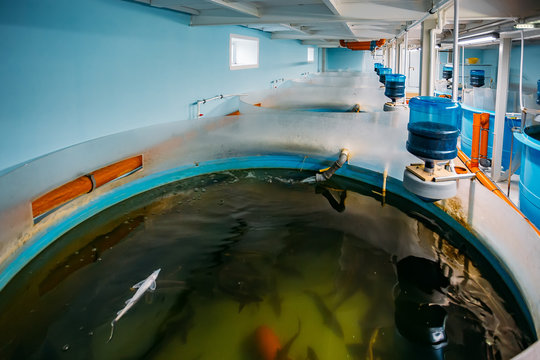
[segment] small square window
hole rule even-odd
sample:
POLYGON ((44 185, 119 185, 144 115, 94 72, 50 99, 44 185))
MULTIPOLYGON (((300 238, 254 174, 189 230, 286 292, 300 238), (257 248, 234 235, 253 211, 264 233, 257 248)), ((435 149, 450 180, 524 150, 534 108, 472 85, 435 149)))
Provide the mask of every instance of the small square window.
POLYGON ((307 62, 314 62, 314 50, 316 50, 312 47, 308 47, 307 50, 307 62))
POLYGON ((230 34, 230 69, 234 70, 254 68, 258 68, 259 64, 259 38, 230 34))

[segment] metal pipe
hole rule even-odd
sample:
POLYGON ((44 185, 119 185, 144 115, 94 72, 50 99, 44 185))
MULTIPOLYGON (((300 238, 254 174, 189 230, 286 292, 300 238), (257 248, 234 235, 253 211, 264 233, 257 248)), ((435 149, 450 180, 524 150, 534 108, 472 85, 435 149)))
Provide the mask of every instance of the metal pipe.
POLYGON ((338 169, 339 169, 345 164, 348 159, 349 155, 349 151, 346 149, 342 149, 339 158, 335 161, 331 167, 322 172, 316 174, 315 177, 315 181, 318 182, 324 181, 330 179, 338 169))
POLYGON ((447 176, 439 177, 435 177, 432 179, 436 182, 440 182, 451 181, 462 179, 468 179, 472 178, 476 176, 475 174, 471 172, 472 173, 459 174, 447 176))
POLYGON ((408 32, 405 32, 404 39, 404 50, 405 48, 404 62, 405 66, 404 71, 404 75, 406 75, 405 90, 405 95, 406 93, 407 87, 409 80, 409 59, 408 40, 408 32))
POLYGON ((411 29, 422 23, 425 19, 446 7, 453 0, 441 0, 430 9, 419 19, 415 21, 399 33, 394 39, 397 39, 401 37, 411 29))
POLYGON ((206 104, 207 102, 219 99, 222 99, 230 97, 240 96, 247 95, 245 94, 230 94, 228 95, 218 95, 210 98, 199 100, 198 99, 196 103, 197 105, 197 118, 199 118, 203 115, 200 112, 200 108, 201 104, 206 104))
MULTIPOLYGON (((515 21, 513 20, 503 19, 505 20, 499 20, 491 23, 480 25, 476 27, 470 28, 463 31, 462 30, 462 35, 477 31, 484 29, 498 26, 507 23, 512 23, 515 21)), ((477 35, 479 34, 474 34, 477 35)))
POLYGON ((465 49, 464 51, 465 46, 462 46, 461 50, 462 54, 461 65, 461 75, 462 93, 462 101, 464 101, 464 96, 465 84, 464 75, 465 55, 465 49))
POLYGON ((493 125, 492 160, 491 178, 495 181, 499 181, 501 178, 501 171, 504 133, 506 112, 508 96, 509 75, 510 67, 511 38, 504 38, 500 40, 499 47, 499 51, 497 75, 497 86, 495 100, 495 120, 493 125))
POLYGON ((454 36, 453 45, 453 76, 452 95, 452 99, 454 102, 458 102, 458 91, 459 83, 458 85, 459 73, 459 48, 458 44, 459 36, 459 6, 460 0, 454 0, 454 31, 453 38, 454 36))
POLYGON ((510 198, 511 183, 512 171, 512 165, 513 151, 514 135, 514 131, 515 127, 512 128, 511 139, 511 147, 510 151, 509 168, 508 170, 509 172, 507 180, 508 181, 507 188, 507 197, 510 198))
POLYGON ((523 67, 524 47, 524 43, 523 30, 521 30, 521 44, 520 69, 519 90, 520 110, 524 110, 523 99, 523 93, 522 89, 523 77, 523 67))

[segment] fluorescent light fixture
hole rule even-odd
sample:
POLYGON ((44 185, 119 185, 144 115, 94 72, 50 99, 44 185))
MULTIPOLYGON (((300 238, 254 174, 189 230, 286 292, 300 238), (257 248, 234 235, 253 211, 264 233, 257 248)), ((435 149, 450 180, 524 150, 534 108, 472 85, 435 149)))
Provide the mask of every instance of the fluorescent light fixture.
POLYGON ((535 25, 532 23, 518 23, 513 27, 516 29, 531 29, 535 28, 535 25))
POLYGON ((476 44, 487 43, 492 42, 498 39, 498 34, 492 33, 494 34, 483 35, 485 36, 474 37, 463 39, 458 41, 458 45, 462 46, 467 45, 476 44))

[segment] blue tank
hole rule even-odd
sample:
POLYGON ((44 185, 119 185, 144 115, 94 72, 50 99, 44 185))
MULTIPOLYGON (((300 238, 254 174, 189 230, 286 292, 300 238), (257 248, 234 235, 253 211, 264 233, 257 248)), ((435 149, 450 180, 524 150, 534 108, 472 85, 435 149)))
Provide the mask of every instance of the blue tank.
POLYGON ((385 77, 385 95, 395 101, 396 99, 405 97, 405 82, 406 78, 405 75, 399 74, 386 74, 385 77))
POLYGON ((378 71, 379 76, 379 80, 383 85, 385 84, 385 80, 386 76, 387 75, 392 73, 392 69, 391 68, 383 67, 381 68, 379 68, 379 73, 378 71))
POLYGON ((480 87, 484 85, 485 83, 485 74, 484 70, 471 70, 470 73, 470 85, 474 87, 480 87))
POLYGON ((453 67, 449 66, 444 66, 443 68, 443 72, 442 76, 445 80, 449 80, 453 75, 453 67))
POLYGON ((434 160, 449 160, 457 157, 457 141, 459 134, 459 122, 461 118, 461 106, 450 99, 430 96, 413 97, 409 102, 410 114, 408 126, 409 135, 406 147, 410 153, 423 159, 434 160))
POLYGON ((377 74, 378 76, 378 71, 380 68, 384 67, 382 63, 374 63, 374 70, 377 74))
POLYGON ((540 228, 540 181, 538 181, 540 174, 540 125, 526 127, 523 132, 517 132, 513 134, 516 140, 522 145, 519 190, 519 206, 521 210, 534 225, 540 228))

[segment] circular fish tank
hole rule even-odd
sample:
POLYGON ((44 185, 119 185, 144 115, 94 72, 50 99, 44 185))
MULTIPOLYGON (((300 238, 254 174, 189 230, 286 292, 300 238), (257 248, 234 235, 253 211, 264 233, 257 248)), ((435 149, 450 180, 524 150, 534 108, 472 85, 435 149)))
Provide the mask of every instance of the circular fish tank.
POLYGON ((527 217, 538 227, 540 227, 540 188, 538 179, 540 175, 540 125, 533 125, 525 128, 523 133, 515 133, 514 136, 520 145, 522 150, 521 159, 519 188, 520 202, 520 208, 527 217))
MULTIPOLYGON (((426 204, 404 191, 400 182, 388 177, 387 192, 381 193, 378 173, 349 165, 327 182, 315 184, 304 181, 312 176, 314 163, 288 160, 274 156, 270 162, 277 168, 249 169, 249 158, 243 162, 245 170, 227 170, 198 163, 200 173, 174 172, 162 174, 160 182, 146 180, 120 193, 112 207, 110 198, 91 205, 103 209, 63 234, 26 266, 8 284, 0 295, 1 327, 10 331, 3 333, 0 348, 1 358, 91 359, 120 358, 252 359, 271 358, 312 359, 363 358, 398 359, 438 358, 443 353, 446 359, 509 359, 536 340, 527 311, 509 279, 495 259, 467 229, 435 205, 426 204), (149 275, 160 269, 154 284, 149 275), (146 290, 139 294, 131 287, 146 290)), ((222 165, 233 169, 238 160, 222 165)))

